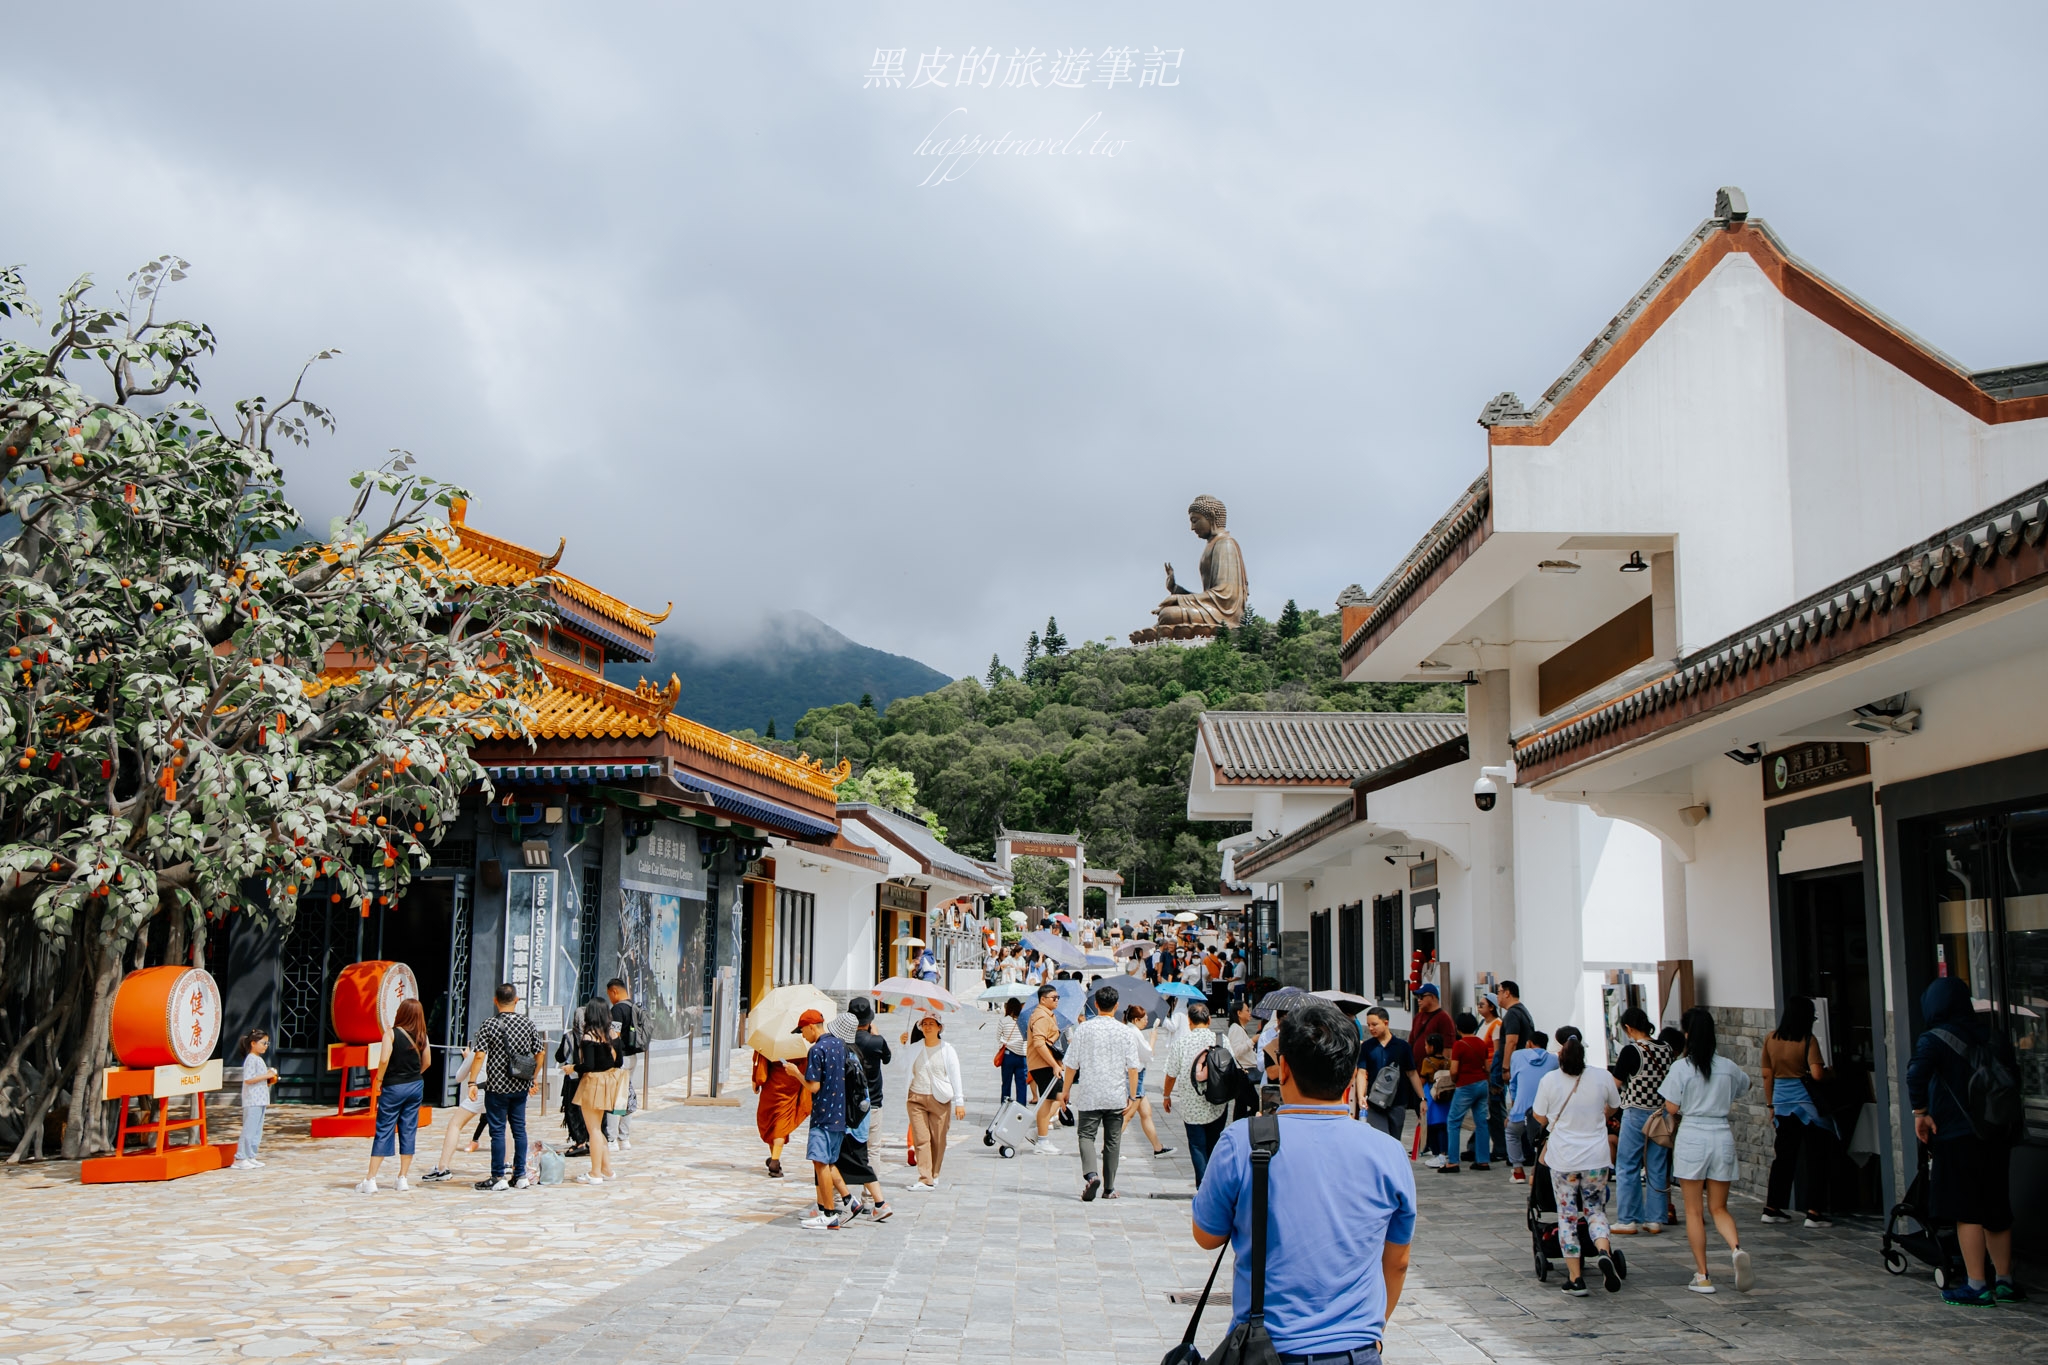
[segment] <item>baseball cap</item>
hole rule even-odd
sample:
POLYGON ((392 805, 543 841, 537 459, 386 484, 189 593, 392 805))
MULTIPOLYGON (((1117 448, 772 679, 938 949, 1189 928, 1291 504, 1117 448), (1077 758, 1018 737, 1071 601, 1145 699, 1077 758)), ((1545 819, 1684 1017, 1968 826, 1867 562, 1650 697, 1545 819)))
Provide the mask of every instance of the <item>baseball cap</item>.
POLYGON ((800 1033, 804 1027, 815 1024, 821 1025, 826 1022, 821 1012, 814 1009, 804 1011, 798 1020, 792 1033, 800 1033))
POLYGON ((1432 983, 1424 983, 1417 991, 1418 996, 1424 994, 1440 998, 1440 994, 1437 986, 1432 983))

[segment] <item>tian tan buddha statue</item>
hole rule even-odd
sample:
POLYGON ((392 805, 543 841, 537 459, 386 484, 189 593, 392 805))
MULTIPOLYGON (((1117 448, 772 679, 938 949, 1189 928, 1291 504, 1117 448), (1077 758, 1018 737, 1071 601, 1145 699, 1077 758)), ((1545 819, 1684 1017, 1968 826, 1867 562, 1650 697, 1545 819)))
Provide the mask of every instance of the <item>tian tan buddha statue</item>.
POLYGON ((1191 590, 1177 581, 1171 563, 1165 564, 1167 597, 1155 610, 1156 627, 1132 633, 1134 644, 1173 638, 1199 638, 1213 635, 1219 628, 1240 626, 1247 603, 1248 583, 1239 546, 1225 528, 1227 516, 1225 505, 1215 497, 1205 495, 1195 499, 1188 508, 1191 530, 1207 543, 1200 560, 1200 591, 1191 590))

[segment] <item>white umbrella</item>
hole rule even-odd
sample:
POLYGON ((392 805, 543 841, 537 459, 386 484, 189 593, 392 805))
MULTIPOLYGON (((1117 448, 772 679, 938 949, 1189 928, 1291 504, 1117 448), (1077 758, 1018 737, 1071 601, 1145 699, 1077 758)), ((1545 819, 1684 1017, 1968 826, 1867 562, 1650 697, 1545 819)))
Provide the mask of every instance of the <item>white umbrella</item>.
POLYGON ((1197 921, 1199 917, 1196 912, 1189 910, 1185 910, 1178 913, 1174 916, 1175 920, 1182 923, 1191 923, 1197 921))
POLYGON ((807 984, 793 984, 775 988, 764 995, 748 1013, 749 1031, 744 1044, 774 1060, 793 1060, 807 1055, 809 1045, 794 1030, 799 1017, 807 1010, 817 1010, 828 1022, 842 1012, 837 1003, 817 987, 807 984))
POLYGON ((944 988, 936 983, 913 978, 890 977, 872 987, 869 993, 877 998, 901 1008, 911 1008, 932 1010, 961 1008, 960 1003, 944 988))
POLYGON ((925 941, 920 938, 908 935, 898 937, 892 941, 892 946, 925 947, 925 941))

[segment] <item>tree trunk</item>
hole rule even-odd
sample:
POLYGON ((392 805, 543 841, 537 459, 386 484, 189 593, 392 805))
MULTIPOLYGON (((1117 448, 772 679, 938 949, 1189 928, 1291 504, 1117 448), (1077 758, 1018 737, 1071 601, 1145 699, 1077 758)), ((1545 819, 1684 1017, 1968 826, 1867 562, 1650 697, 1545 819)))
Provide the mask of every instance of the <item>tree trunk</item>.
POLYGON ((159 913, 167 917, 167 934, 163 960, 165 965, 177 965, 185 963, 188 955, 187 950, 189 920, 185 912, 170 899, 160 903, 159 913))
POLYGON ((108 1046, 114 993, 122 974, 124 950, 105 943, 100 949, 91 1005, 81 1045, 73 1061, 74 1068, 62 1154, 66 1160, 78 1159, 104 1146, 100 1100, 101 1072, 108 1046))

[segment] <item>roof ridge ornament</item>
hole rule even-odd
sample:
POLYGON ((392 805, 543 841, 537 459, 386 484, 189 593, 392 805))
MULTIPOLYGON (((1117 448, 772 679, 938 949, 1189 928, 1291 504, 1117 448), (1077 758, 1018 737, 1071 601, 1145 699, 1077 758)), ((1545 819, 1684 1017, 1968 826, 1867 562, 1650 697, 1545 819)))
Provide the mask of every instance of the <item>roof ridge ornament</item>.
POLYGON ((1490 428, 1497 425, 1526 423, 1531 420, 1531 415, 1513 391, 1502 391, 1485 404, 1477 420, 1478 424, 1484 428, 1490 428))
POLYGON ((1724 186, 1716 190, 1713 218, 1730 227, 1738 225, 1746 221, 1749 215, 1746 197, 1740 187, 1724 186))

